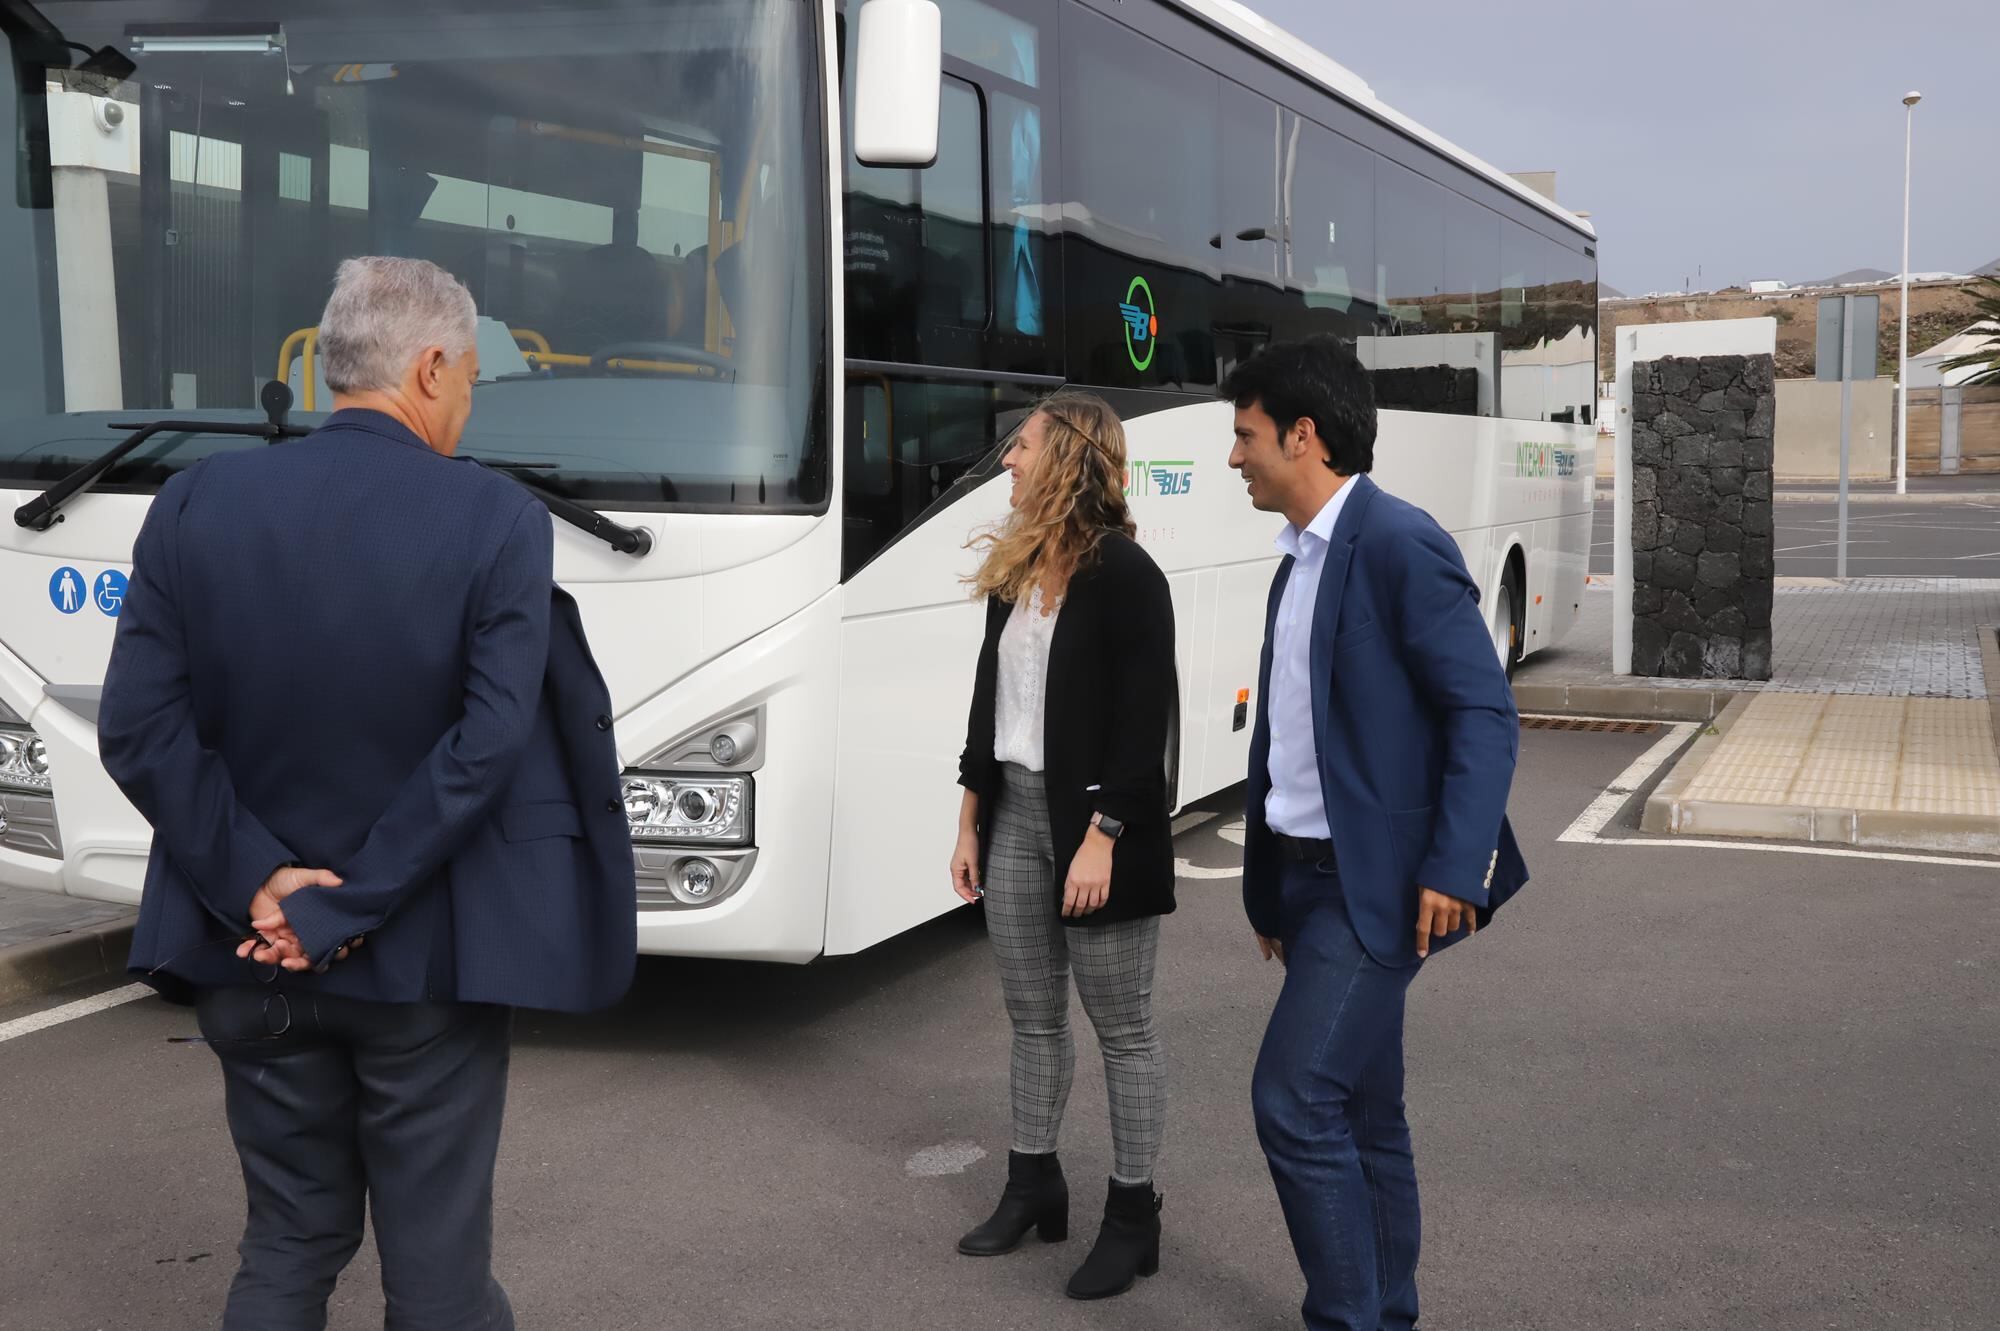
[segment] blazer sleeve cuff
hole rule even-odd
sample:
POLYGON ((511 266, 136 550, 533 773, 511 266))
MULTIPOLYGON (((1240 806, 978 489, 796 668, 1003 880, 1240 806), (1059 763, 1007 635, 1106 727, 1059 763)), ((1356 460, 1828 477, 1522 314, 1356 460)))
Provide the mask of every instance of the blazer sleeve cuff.
POLYGON ((296 935, 309 961, 316 966, 328 960, 336 950, 362 931, 331 896, 338 888, 307 887, 295 892, 281 903, 288 924, 296 935))
POLYGON ((1418 888, 1436 891, 1479 908, 1484 908, 1488 904, 1490 883, 1497 856, 1497 850, 1485 861, 1469 867, 1461 860, 1446 860, 1436 855, 1427 860, 1419 870, 1416 881, 1418 888))
POLYGON ((234 916, 226 922, 232 929, 247 930, 250 920, 250 907, 256 894, 277 870, 297 863, 293 852, 254 820, 245 818, 246 826, 240 829, 229 854, 230 880, 224 889, 228 894, 227 908, 234 910, 234 916))
POLYGON ((1161 810, 1161 801, 1151 801, 1119 791, 1101 790, 1092 793, 1092 807, 1095 811, 1129 826, 1140 825, 1156 820, 1161 810))
POLYGON ((982 795, 992 787, 995 763, 989 758, 977 757, 968 751, 960 758, 958 785, 982 795))

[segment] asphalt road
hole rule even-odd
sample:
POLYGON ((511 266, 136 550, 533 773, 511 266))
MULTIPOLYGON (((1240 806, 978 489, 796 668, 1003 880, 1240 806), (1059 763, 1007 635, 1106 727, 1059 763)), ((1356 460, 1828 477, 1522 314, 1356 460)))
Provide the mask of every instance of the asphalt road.
MULTIPOLYGON (((1987 495, 1968 495, 1963 502, 1898 503, 1879 497, 1849 504, 1848 567, 1849 576, 2000 578, 2000 492, 1987 495)), ((1776 571, 1779 576, 1833 577, 1837 567, 1838 507, 1830 502, 1788 501, 1775 504, 1776 571)), ((1612 571, 1614 509, 1610 497, 1600 494, 1595 511, 1591 573, 1609 575, 1612 571)))
MULTIPOLYGON (((1428 1328, 1988 1329, 2000 1300, 2000 1113, 2000 879, 1994 868, 1636 844, 1560 844, 1554 838, 1654 737, 1527 731, 1513 811, 1536 878, 1488 933, 1434 961, 1412 991, 1409 1094, 1427 1211, 1422 1283, 1428 1328)), ((1250 1124, 1246 1083, 1278 970, 1256 959, 1229 876, 1184 881, 1182 910, 1168 921, 1158 996, 1175 1089, 1164 1161, 1165 1269, 1127 1297, 1086 1307, 1060 1297, 1089 1233, 991 1261, 957 1257, 953 1241, 996 1197, 1004 1168, 1007 1030, 977 917, 963 912, 863 956, 797 969, 652 960, 622 1010, 589 1020, 523 1014, 499 1181, 498 1264, 525 1328, 1117 1328, 1294 1329, 1301 1287, 1250 1124)), ((193 1031, 189 1014, 148 999, 0 1044, 0 1329, 211 1327, 232 1268, 242 1200, 208 1051, 167 1040, 193 1031)), ((1101 1074, 1084 1032, 1064 1152, 1080 1208, 1090 1208, 1109 1160, 1101 1074)), ((335 1328, 381 1325, 373 1259, 364 1249, 336 1298, 335 1328)), ((1238 862, 1218 820, 1182 839, 1194 867, 1225 871, 1238 862)))

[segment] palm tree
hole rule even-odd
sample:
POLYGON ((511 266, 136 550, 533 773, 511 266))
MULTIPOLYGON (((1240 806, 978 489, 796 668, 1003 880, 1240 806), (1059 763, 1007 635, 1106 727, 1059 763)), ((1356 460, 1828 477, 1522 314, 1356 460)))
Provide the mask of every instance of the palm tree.
POLYGON ((1980 278, 1977 288, 1980 292, 1976 304, 1981 316, 1981 323, 1991 334, 1978 349, 1943 362, 1940 368, 1943 372, 1974 367, 1981 371, 1966 381, 1967 385, 2000 385, 2000 274, 1989 273, 1980 278))

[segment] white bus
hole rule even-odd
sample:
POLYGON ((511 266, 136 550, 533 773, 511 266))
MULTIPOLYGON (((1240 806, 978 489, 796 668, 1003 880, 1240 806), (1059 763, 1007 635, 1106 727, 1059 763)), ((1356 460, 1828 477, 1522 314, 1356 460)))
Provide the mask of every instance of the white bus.
MULTIPOLYGON (((1174 591, 1181 698, 1171 765, 1182 804, 1241 781, 1276 519, 1252 512, 1225 463, 1232 432, 1218 377, 1269 341, 1327 332, 1350 339, 1376 374, 1379 481, 1434 513, 1459 539, 1506 659, 1549 645, 1572 623, 1585 581, 1594 467, 1595 239, 1588 225, 1386 107, 1351 73, 1226 0, 944 0, 938 66, 887 63, 856 89, 860 0, 342 0, 103 0, 30 6, 9 0, 0 222, 0 595, 0 882, 118 903, 137 900, 150 833, 96 759, 94 713, 136 533, 162 480, 220 450, 277 446, 328 411, 313 329, 338 259, 371 252, 427 256, 465 279, 481 307, 481 383, 464 451, 554 497, 558 579, 577 596, 614 698, 639 867, 634 900, 644 952, 799 961, 866 948, 957 905, 947 881, 956 769, 981 618, 962 585, 969 535, 1005 512, 996 447, 1036 396, 1065 383, 1102 392, 1128 420, 1134 512, 1174 591), (861 164, 849 126, 925 120, 937 97, 936 160, 920 168, 861 164)), ((867 20, 883 33, 921 7, 890 0, 867 20)))

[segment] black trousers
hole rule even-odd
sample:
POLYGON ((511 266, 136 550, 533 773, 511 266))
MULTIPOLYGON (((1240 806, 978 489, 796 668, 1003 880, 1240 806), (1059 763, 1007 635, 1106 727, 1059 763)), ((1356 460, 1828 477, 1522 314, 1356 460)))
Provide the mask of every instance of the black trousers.
POLYGON ((362 1242, 365 1210, 373 1214, 389 1331, 511 1331, 515 1323, 504 1291, 491 1273, 492 1182, 504 1108, 511 1028, 511 1009, 448 1003, 389 1004, 286 991, 276 985, 203 990, 196 1005, 200 1029, 222 1064, 228 1122, 241 1162, 249 1205, 240 1265, 230 1291, 222 1331, 322 1331, 335 1281, 362 1242))

